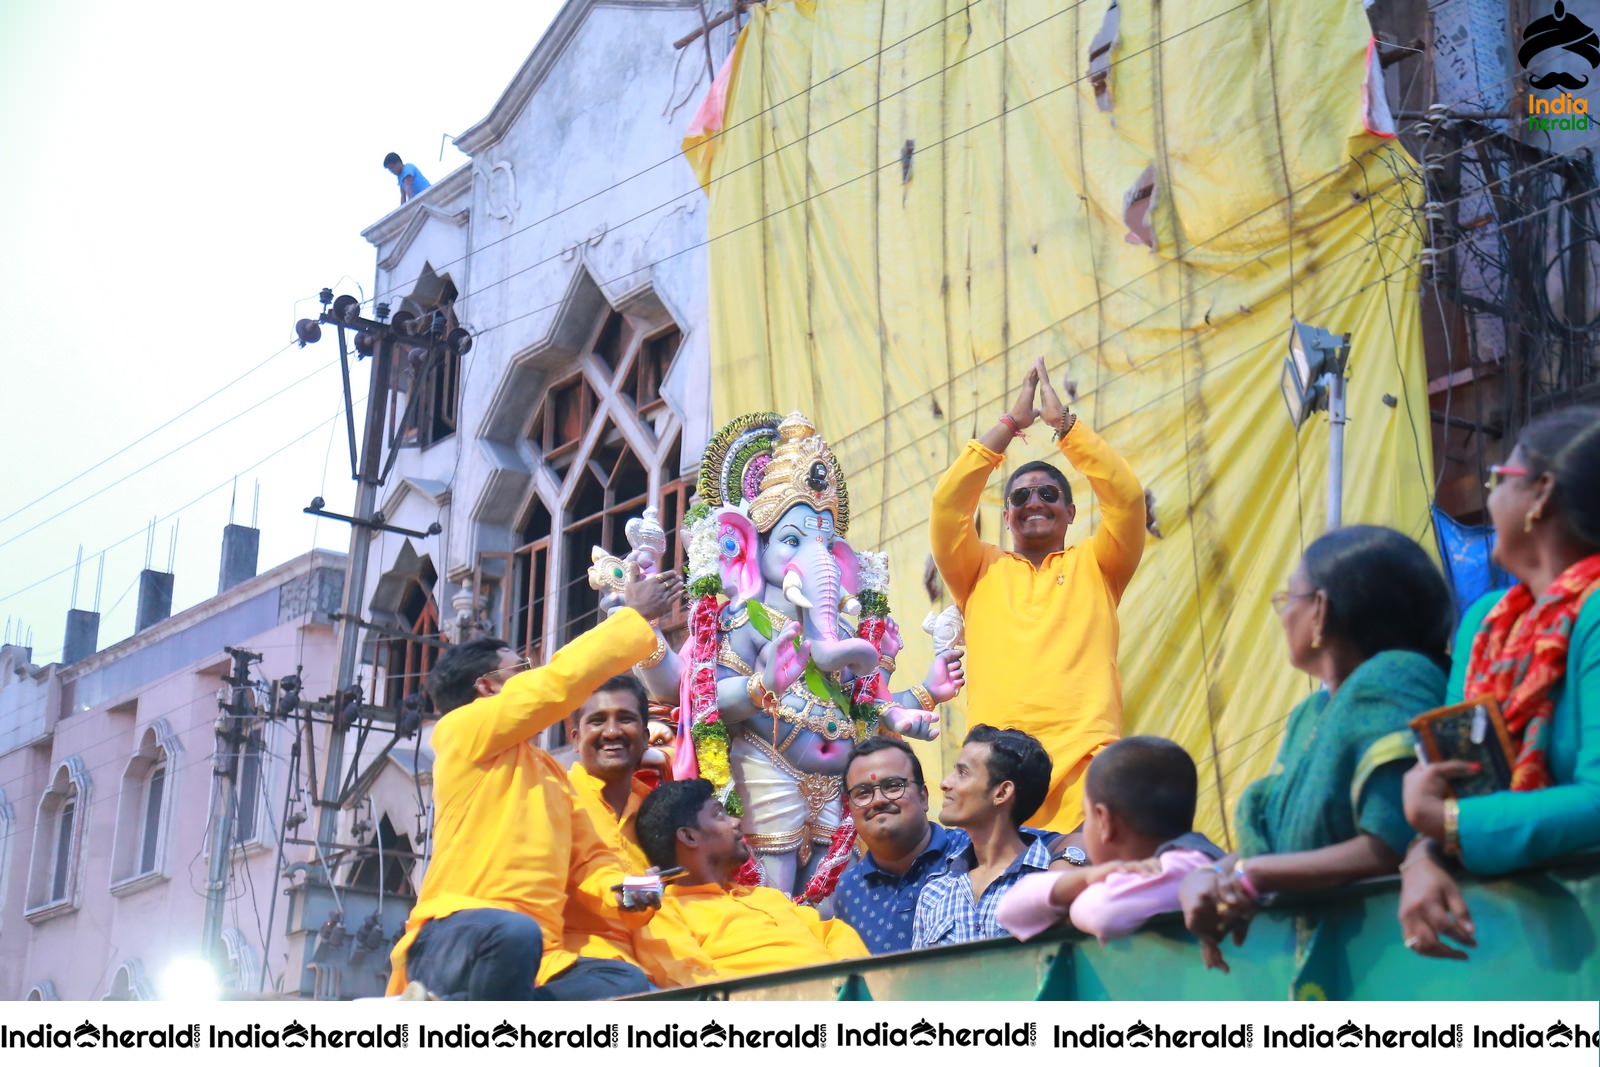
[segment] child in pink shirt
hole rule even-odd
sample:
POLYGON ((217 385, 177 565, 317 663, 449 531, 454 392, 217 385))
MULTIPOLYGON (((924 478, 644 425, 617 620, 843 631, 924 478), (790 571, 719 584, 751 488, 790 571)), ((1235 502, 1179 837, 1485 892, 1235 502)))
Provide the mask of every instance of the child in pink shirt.
POLYGON ((1104 941, 1130 934, 1153 915, 1180 910, 1179 888, 1185 873, 1219 860, 1224 852, 1192 827, 1197 789, 1195 762, 1181 746, 1160 737, 1136 736, 1117 741, 1099 753, 1090 764, 1085 781, 1083 839, 1089 865, 1075 866, 1062 857, 1077 850, 1058 852, 1061 869, 1025 876, 1004 897, 998 911, 999 924, 1023 941, 1070 917, 1073 926, 1104 941))

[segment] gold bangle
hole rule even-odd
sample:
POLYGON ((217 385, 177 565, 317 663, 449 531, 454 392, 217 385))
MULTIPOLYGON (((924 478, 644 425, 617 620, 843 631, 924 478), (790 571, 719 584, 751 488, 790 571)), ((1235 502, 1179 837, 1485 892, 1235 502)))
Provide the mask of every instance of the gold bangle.
POLYGON ((1443 846, 1446 853, 1452 856, 1459 856, 1460 852, 1459 831, 1459 800, 1454 797, 1449 797, 1444 800, 1443 814, 1444 832, 1444 839, 1443 846))
POLYGON ((925 711, 932 712, 936 710, 937 703, 926 688, 920 684, 913 684, 909 690, 925 711))
POLYGON ((896 659, 892 657, 880 655, 878 662, 880 667, 890 673, 893 673, 896 669, 896 659))
POLYGON ((778 704, 777 698, 764 684, 759 674, 752 674, 748 679, 746 685, 747 692, 756 708, 771 712, 778 704))
POLYGON ((668 645, 662 634, 656 633, 656 647, 653 653, 647 658, 636 663, 634 669, 648 669, 661 663, 668 651, 668 645))

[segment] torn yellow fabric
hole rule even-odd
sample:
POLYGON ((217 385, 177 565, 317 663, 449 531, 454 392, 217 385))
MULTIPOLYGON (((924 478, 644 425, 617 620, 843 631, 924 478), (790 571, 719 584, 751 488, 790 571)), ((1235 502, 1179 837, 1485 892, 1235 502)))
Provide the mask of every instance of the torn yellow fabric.
MULTIPOLYGON (((890 552, 895 610, 909 641, 896 687, 918 680, 931 651, 915 625, 931 605, 923 590, 932 486, 967 441, 994 422, 1036 356, 1079 383, 1078 413, 1121 453, 1155 495, 1164 540, 1151 540, 1120 608, 1125 731, 1165 734, 1185 744, 1201 765, 1201 828, 1221 841, 1234 797, 1269 765, 1287 712, 1313 683, 1288 667, 1281 630, 1267 600, 1324 525, 1328 429, 1325 415, 1292 432, 1278 390, 1292 317, 1352 336, 1344 521, 1390 524, 1427 543, 1431 463, 1416 281, 1415 165, 1398 146, 1365 132, 1361 111, 1368 27, 1360 4, 1289 5, 1231 0, 1124 4, 1106 85, 1113 110, 1100 110, 1087 55, 1107 11, 1103 0, 820 0, 807 4, 773 2, 753 9, 728 87, 723 132, 694 149, 710 193, 714 418, 760 409, 805 411, 834 446, 851 485, 853 545, 890 552), (1154 167, 1153 248, 1129 242, 1123 204, 1145 168, 1154 167)), ((984 538, 999 539, 1001 477, 1018 463, 1054 455, 1045 435, 1012 445, 980 508, 984 538)), ((1080 510, 1068 544, 1088 538, 1100 519, 1086 484, 1075 478, 1080 510)), ((964 726, 958 700, 943 744, 958 743, 964 726)))

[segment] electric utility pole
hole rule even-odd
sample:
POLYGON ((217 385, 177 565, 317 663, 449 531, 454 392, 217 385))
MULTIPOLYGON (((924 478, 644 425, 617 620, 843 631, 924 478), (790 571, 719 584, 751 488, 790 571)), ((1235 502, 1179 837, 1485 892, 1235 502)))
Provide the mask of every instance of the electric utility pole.
POLYGON ((210 859, 206 890, 206 905, 202 935, 202 949, 212 960, 219 975, 226 972, 227 953, 221 937, 225 904, 238 816, 241 761, 251 738, 257 709, 249 674, 251 664, 262 660, 261 654, 231 647, 224 649, 233 659, 231 672, 221 679, 228 686, 229 700, 219 703, 220 714, 215 727, 216 741, 213 770, 212 808, 210 822, 210 859))

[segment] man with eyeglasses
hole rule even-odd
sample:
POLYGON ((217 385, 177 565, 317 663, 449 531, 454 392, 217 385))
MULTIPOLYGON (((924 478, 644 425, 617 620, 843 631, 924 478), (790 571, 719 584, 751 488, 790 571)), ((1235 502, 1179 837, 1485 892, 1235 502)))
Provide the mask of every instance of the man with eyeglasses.
POLYGON ((965 616, 967 722, 1022 730, 1041 741, 1055 765, 1048 793, 1033 823, 1041 828, 1070 833, 1082 823, 1082 779, 1092 756, 1121 735, 1122 699, 1117 663, 1119 629, 1117 606, 1140 560, 1147 532, 1144 492, 1128 463, 1059 400, 1041 359, 1028 372, 1013 406, 980 439, 971 440, 934 490, 930 527, 933 557, 948 589, 965 616), (1004 518, 1012 536, 1012 552, 980 540, 974 518, 986 484, 1007 449, 1036 420, 1042 420, 1070 465, 1087 478, 1100 508, 1100 524, 1088 540, 1067 548, 1064 538, 1077 513, 1067 478, 1055 465, 1037 460, 1018 467, 1006 484, 1004 518))
POLYGON ((923 885, 944 870, 947 858, 964 850, 970 840, 963 830, 950 830, 927 819, 929 799, 922 766, 911 747, 901 739, 879 735, 857 746, 846 764, 843 777, 846 806, 867 853, 842 874, 833 898, 835 914, 854 928, 874 955, 910 949, 917 901, 923 885))
POLYGON ((501 641, 484 639, 449 648, 427 679, 431 697, 443 717, 434 728, 434 852, 405 931, 391 955, 390 994, 401 993, 413 979, 430 993, 450 1000, 588 1000, 643 993, 650 985, 640 968, 622 960, 581 957, 563 945, 568 913, 579 911, 622 930, 636 930, 646 925, 656 902, 646 894, 625 906, 613 888, 624 881, 625 872, 575 798, 563 767, 535 743, 539 733, 577 709, 598 686, 655 650, 653 624, 681 598, 682 580, 675 572, 641 579, 635 569, 623 590, 623 608, 555 653, 546 665, 534 669, 501 641))

